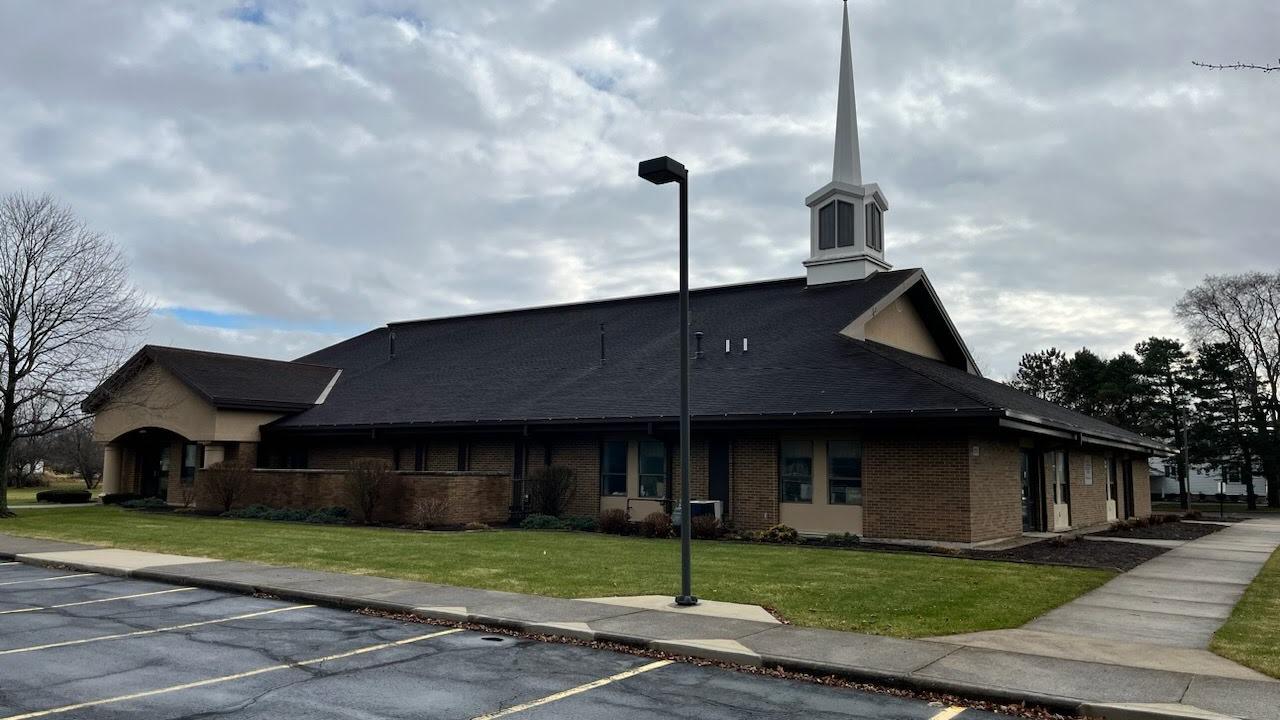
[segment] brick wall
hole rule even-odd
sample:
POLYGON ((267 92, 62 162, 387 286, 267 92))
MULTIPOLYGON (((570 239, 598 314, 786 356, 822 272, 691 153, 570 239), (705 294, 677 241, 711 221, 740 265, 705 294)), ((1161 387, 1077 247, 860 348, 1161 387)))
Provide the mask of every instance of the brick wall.
POLYGON ((1081 448, 1076 448, 1069 451, 1070 482, 1071 488, 1071 527, 1082 528, 1107 523, 1106 508, 1106 483, 1107 475, 1105 459, 1101 453, 1081 448), (1092 467, 1092 485, 1086 485, 1086 466, 1092 467))
MULTIPOLYGON (((593 436, 583 435, 550 440, 552 464, 568 467, 575 472, 577 484, 567 514, 572 515, 596 517, 600 512, 600 474, 599 441, 593 436)), ((544 455, 540 446, 536 454, 531 452, 531 467, 541 466, 544 455)))
MULTIPOLYGON (((459 525, 469 522, 502 523, 508 519, 511 497, 510 475, 494 472, 397 472, 380 502, 374 518, 377 522, 393 524, 412 524, 418 521, 417 505, 428 498, 444 501, 445 514, 440 520, 445 524, 459 525)), ((332 506, 347 507, 356 515, 343 473, 323 470, 259 470, 252 471, 246 487, 233 506, 238 507, 260 504, 275 508, 313 509, 332 506)), ((208 473, 197 473, 196 506, 198 510, 214 511, 220 509, 200 476, 208 477, 208 473)))
POLYGON ((471 442, 469 447, 470 457, 469 469, 475 471, 486 471, 511 473, 514 465, 515 442, 511 439, 478 439, 471 442))
POLYGON ((970 439, 969 465, 971 518, 970 523, 970 542, 977 542, 1018 535, 1022 530, 1021 475, 1021 453, 1019 441, 1013 437, 977 436, 970 439), (979 454, 972 454, 975 446, 979 454))
MULTIPOLYGON (((327 442, 321 441, 307 447, 307 464, 310 469, 333 470, 345 470, 356 460, 380 460, 391 464, 394 460, 393 447, 385 441, 356 441, 346 438, 327 442)), ((412 469, 412 450, 410 450, 409 461, 412 469)), ((402 461, 404 456, 402 450, 402 461)))
MULTIPOLYGON (((699 439, 695 436, 692 440, 693 452, 690 459, 690 490, 691 498, 695 500, 708 498, 709 492, 708 446, 706 439, 699 439)), ((679 443, 673 443, 670 448, 671 453, 670 478, 672 490, 672 498, 678 502, 680 495, 681 454, 679 443)))
POLYGON ((778 444, 773 436, 737 437, 731 444, 730 459, 730 507, 726 510, 727 520, 738 530, 755 530, 767 528, 779 522, 778 477, 778 444))
POLYGON ((969 542, 971 502, 969 483, 968 444, 966 437, 948 437, 922 438, 903 435, 866 435, 864 439, 863 454, 864 535, 874 538, 918 539, 969 542))

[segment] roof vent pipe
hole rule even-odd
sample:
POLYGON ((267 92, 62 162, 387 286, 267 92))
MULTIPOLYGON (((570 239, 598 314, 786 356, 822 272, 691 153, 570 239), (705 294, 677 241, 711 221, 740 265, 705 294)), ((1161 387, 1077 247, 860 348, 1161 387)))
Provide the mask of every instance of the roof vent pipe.
POLYGON ((744 337, 742 339, 742 352, 744 353, 748 352, 748 338, 744 337))
POLYGON ((702 348, 703 333, 700 331, 694 332, 695 340, 695 359, 702 359, 704 355, 702 348))
POLYGON ((389 329, 389 358, 392 359, 395 357, 396 351, 395 342, 396 344, 396 335, 394 329, 389 329))
POLYGON ((602 366, 605 362, 605 324, 601 322, 599 326, 600 334, 600 362, 602 366))
POLYGON ((731 352, 731 340, 726 338, 725 343, 725 353, 728 354, 731 352))

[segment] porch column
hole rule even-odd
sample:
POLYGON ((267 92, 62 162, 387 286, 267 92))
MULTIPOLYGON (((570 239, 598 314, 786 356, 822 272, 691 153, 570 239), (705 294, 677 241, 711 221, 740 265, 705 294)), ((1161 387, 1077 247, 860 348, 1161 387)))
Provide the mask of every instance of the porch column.
POLYGON ((102 494, 120 493, 121 447, 114 443, 109 443, 104 448, 102 478, 102 494))

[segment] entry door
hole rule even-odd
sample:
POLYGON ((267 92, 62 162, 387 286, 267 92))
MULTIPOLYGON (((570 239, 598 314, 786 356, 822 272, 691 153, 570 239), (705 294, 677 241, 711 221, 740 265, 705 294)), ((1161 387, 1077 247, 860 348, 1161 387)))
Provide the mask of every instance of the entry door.
POLYGON ((713 439, 708 442, 709 499, 721 501, 725 513, 727 514, 729 503, 730 447, 729 440, 713 439))
POLYGON ((1053 513, 1053 530, 1064 530, 1070 528, 1070 489, 1066 453, 1062 451, 1053 451, 1046 454, 1049 481, 1052 489, 1053 513))
POLYGON ((138 452, 138 472, 140 483, 140 494, 144 497, 158 497, 163 499, 167 497, 167 484, 169 465, 169 449, 167 445, 162 444, 142 445, 138 452))
POLYGON ((1107 460, 1107 469, 1108 473, 1106 485, 1107 490, 1106 511, 1108 521, 1114 521, 1118 519, 1118 497, 1119 493, 1117 459, 1110 456, 1107 460))
POLYGON ((1043 524, 1041 506, 1044 493, 1039 471, 1039 452, 1024 448, 1021 452, 1021 471, 1022 528, 1024 532, 1041 531, 1043 524))

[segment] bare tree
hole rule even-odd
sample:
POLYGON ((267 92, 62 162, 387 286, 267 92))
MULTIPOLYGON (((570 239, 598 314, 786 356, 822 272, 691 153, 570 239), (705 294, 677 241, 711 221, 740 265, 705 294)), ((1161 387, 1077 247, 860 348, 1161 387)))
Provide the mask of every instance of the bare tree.
POLYGON ((1255 443, 1268 485, 1268 505, 1280 508, 1280 273, 1251 272, 1239 275, 1209 276, 1198 286, 1187 292, 1175 307, 1175 311, 1200 343, 1218 343, 1252 381, 1244 384, 1245 403, 1256 438, 1255 443))
MULTIPOLYGON (((242 459, 218 462, 196 475, 200 488, 192 488, 192 494, 203 497, 205 501, 226 512, 230 511, 247 491, 252 480, 253 472, 252 464, 242 459)), ((188 501, 183 497, 184 508, 188 501)))
POLYGON ((1226 64, 1220 64, 1208 63, 1197 61, 1192 61, 1192 65, 1208 69, 1216 69, 1220 70, 1229 69, 1235 69, 1256 70, 1265 73, 1280 71, 1280 60, 1274 65, 1265 65, 1250 63, 1238 62, 1226 64))
POLYGON ((14 194, 0 198, 0 517, 10 517, 7 499, 8 459, 15 441, 47 435, 78 423, 78 402, 119 363, 134 333, 140 328, 150 310, 138 291, 128 281, 126 262, 113 243, 81 222, 68 208, 58 205, 51 197, 14 194))
POLYGON ((389 462, 376 459, 359 459, 352 461, 343 478, 349 498, 359 511, 361 520, 364 524, 371 524, 381 502, 391 491, 396 477, 389 462))
POLYGON ((92 417, 86 417, 75 425, 48 437, 48 459, 54 463, 59 470, 79 475, 89 490, 94 489, 100 483, 103 457, 100 448, 94 444, 92 437, 92 417))

